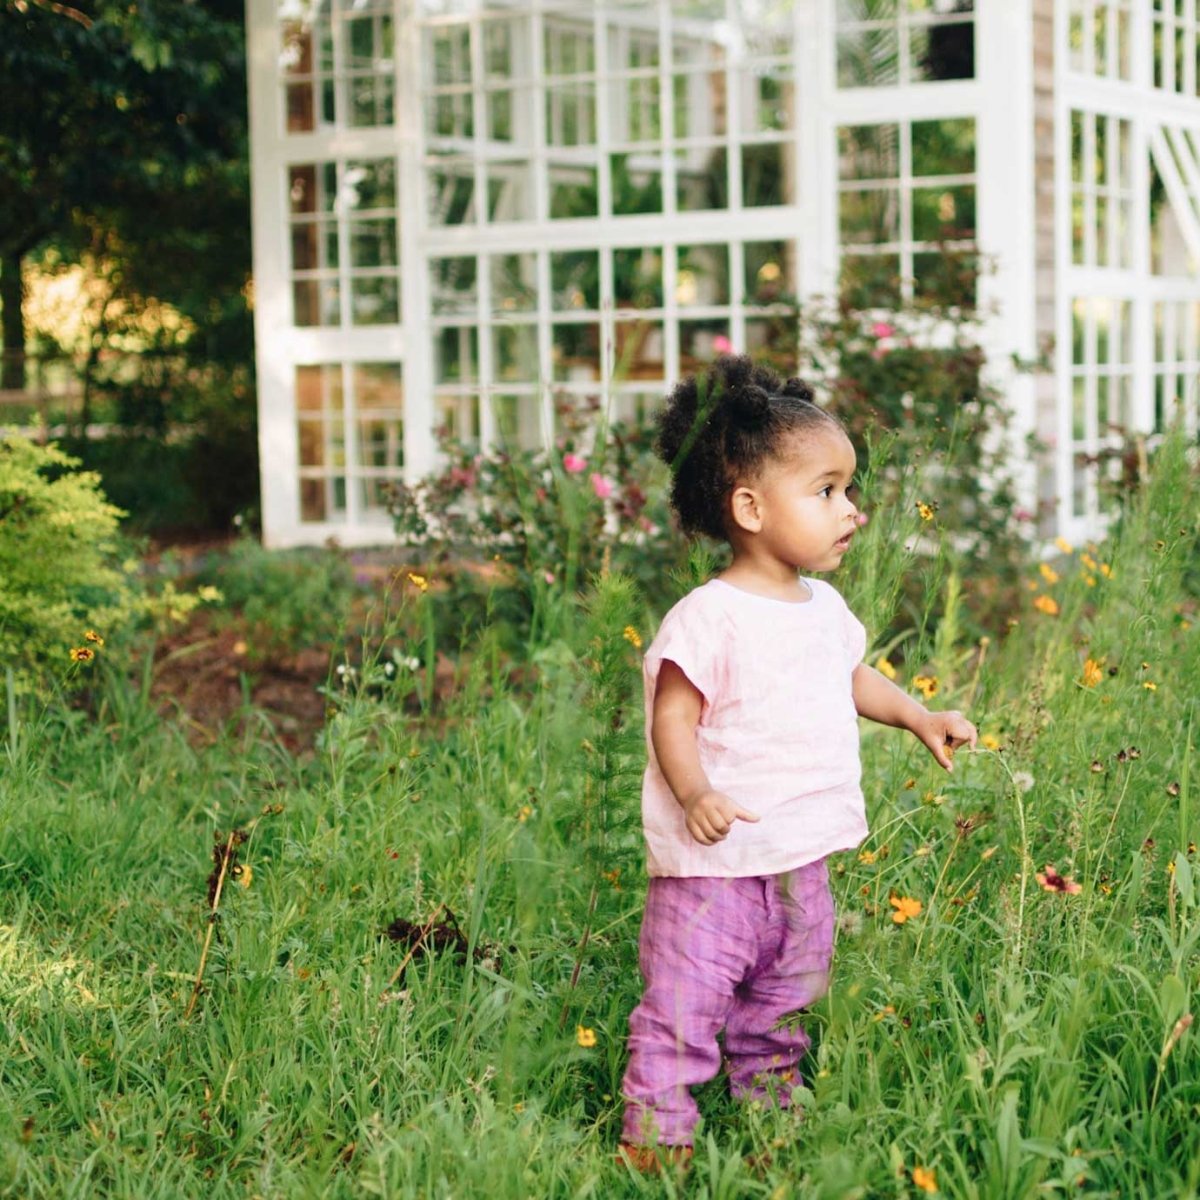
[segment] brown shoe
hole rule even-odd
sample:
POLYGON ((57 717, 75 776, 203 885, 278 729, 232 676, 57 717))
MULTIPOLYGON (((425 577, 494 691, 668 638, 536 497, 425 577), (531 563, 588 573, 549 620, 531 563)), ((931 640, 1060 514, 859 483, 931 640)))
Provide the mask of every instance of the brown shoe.
POLYGON ((690 1165, 694 1149, 688 1145, 639 1145, 621 1142, 615 1159, 618 1165, 627 1167, 642 1174, 656 1175, 669 1168, 684 1173, 690 1165))

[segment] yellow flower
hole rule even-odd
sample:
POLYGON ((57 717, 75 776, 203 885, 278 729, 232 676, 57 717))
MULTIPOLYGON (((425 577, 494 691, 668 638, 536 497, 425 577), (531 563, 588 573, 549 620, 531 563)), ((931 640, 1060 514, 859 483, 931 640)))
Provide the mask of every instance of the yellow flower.
POLYGON ((1074 547, 1064 538, 1060 536, 1055 539, 1054 544, 1063 554, 1069 555, 1074 553, 1074 547))
POLYGON ((870 850, 863 850, 858 856, 858 861, 867 865, 871 865, 876 862, 877 856, 875 852, 870 850))
POLYGON ((1151 691, 1157 691, 1157 684, 1151 681, 1145 681, 1143 684, 1144 689, 1151 691))
POLYGON ((238 882, 243 889, 248 889, 251 885, 253 877, 253 872, 252 867, 248 864, 242 864, 237 875, 238 882))
POLYGON ((72 662, 79 664, 89 664, 95 657, 95 653, 90 647, 75 647, 70 650, 70 658, 72 662))
POLYGON ((1089 553, 1081 553, 1080 558, 1081 564, 1090 571, 1094 572, 1098 569, 1098 565, 1095 559, 1089 553))
POLYGON ((593 1048, 596 1044, 596 1035, 594 1029, 577 1024, 576 1033, 576 1040, 578 1045, 583 1048, 593 1048))
POLYGON ((1059 574, 1047 563, 1044 562, 1039 565, 1039 572, 1044 580, 1050 584, 1056 584, 1059 580, 1059 574))
POLYGON ((524 805, 518 810, 518 821, 522 823, 526 822, 533 812, 532 806, 524 805))
POLYGON ((916 675, 911 683, 916 689, 920 691, 927 700, 936 695, 939 689, 939 682, 935 676, 916 675))
POLYGON ((426 591, 428 587, 428 581, 426 577, 415 573, 409 572, 407 575, 407 579, 422 592, 426 591))
POLYGON ((922 902, 914 898, 897 896, 891 896, 888 901, 895 910, 892 915, 893 922, 899 925, 905 923, 908 919, 913 918, 920 914, 922 910, 922 902))
POLYGON ((931 522, 934 518, 937 507, 936 503, 932 504, 921 501, 917 501, 916 507, 921 520, 924 522, 931 522))
POLYGON ((1090 575, 1085 575, 1085 582, 1086 586, 1091 587, 1095 587, 1097 582, 1094 576, 1090 575))
POLYGON ((927 1193, 935 1193, 939 1190, 934 1169, 915 1166, 912 1171, 912 1182, 915 1187, 927 1193))
POLYGON ((218 603, 223 600, 223 593, 216 587, 209 584, 198 589, 197 595, 201 601, 208 603, 218 603))
POLYGON ((890 680, 894 680, 897 674, 896 670, 892 663, 885 657, 881 656, 875 663, 875 668, 883 675, 890 680))
POLYGON ((1102 663, 1088 657, 1084 664, 1082 678, 1082 685, 1089 688, 1096 686, 1103 678, 1102 663))
POLYGON ((1059 615, 1059 606, 1053 598, 1048 596, 1043 595, 1037 597, 1034 601, 1034 607, 1041 612, 1051 616, 1059 615))
POLYGON ((1001 742, 994 734, 986 733, 980 737, 980 743, 984 749, 992 751, 998 751, 1001 747, 1001 742))
POLYGON ((1099 563, 1099 573, 1106 578, 1111 578, 1113 573, 1109 564, 1105 563, 1099 563))
POLYGON ((641 649, 643 644, 642 638, 633 626, 629 624, 623 631, 623 637, 636 649, 641 649))
POLYGON ((103 648, 105 643, 103 637, 93 630, 88 630, 84 636, 84 640, 95 645, 98 648, 103 648))

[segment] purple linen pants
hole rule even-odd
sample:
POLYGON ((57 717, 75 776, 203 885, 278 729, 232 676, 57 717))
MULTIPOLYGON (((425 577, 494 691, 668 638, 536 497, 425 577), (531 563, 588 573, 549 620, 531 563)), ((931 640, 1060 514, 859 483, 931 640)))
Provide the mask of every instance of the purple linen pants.
POLYGON ((722 1064, 716 1036, 724 1028, 724 1052, 731 1091, 736 1098, 771 1097, 785 1107, 789 1101, 789 1084, 800 1082, 796 1067, 811 1040, 794 1019, 782 1025, 783 1018, 812 1003, 827 990, 833 938, 833 903, 824 859, 780 875, 736 878, 656 877, 650 880, 639 944, 639 959, 646 990, 630 1018, 630 1059, 622 1088, 626 1101, 622 1138, 628 1143, 690 1145, 699 1113, 688 1088, 714 1078, 722 1064))

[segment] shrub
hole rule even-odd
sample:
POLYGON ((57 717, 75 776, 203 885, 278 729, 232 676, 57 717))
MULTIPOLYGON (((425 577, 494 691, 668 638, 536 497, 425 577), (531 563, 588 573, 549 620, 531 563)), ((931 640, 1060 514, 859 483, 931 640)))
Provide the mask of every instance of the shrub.
POLYGON ((69 673, 72 649, 95 650, 131 623, 143 610, 136 579, 119 565, 118 519, 124 514, 104 498, 98 474, 76 470, 79 462, 53 446, 40 446, 20 435, 0 438, 0 660, 13 666, 18 681, 27 688, 52 675, 69 673), (89 630, 95 637, 85 642, 89 630))

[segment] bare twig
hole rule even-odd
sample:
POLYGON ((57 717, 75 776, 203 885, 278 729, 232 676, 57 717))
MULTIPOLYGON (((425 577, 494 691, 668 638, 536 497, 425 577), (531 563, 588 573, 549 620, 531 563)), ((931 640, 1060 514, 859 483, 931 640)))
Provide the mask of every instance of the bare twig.
POLYGON ((403 959, 389 980, 385 990, 389 989, 396 984, 432 929, 439 915, 445 907, 443 903, 439 903, 430 918, 422 928, 419 935, 414 941, 403 959))
POLYGON ((191 997, 183 1018, 185 1023, 193 1013, 202 988, 202 981, 218 915, 218 909, 225 880, 236 846, 243 837, 242 832, 235 828, 230 833, 222 852, 217 879, 211 901, 206 934, 191 997))

